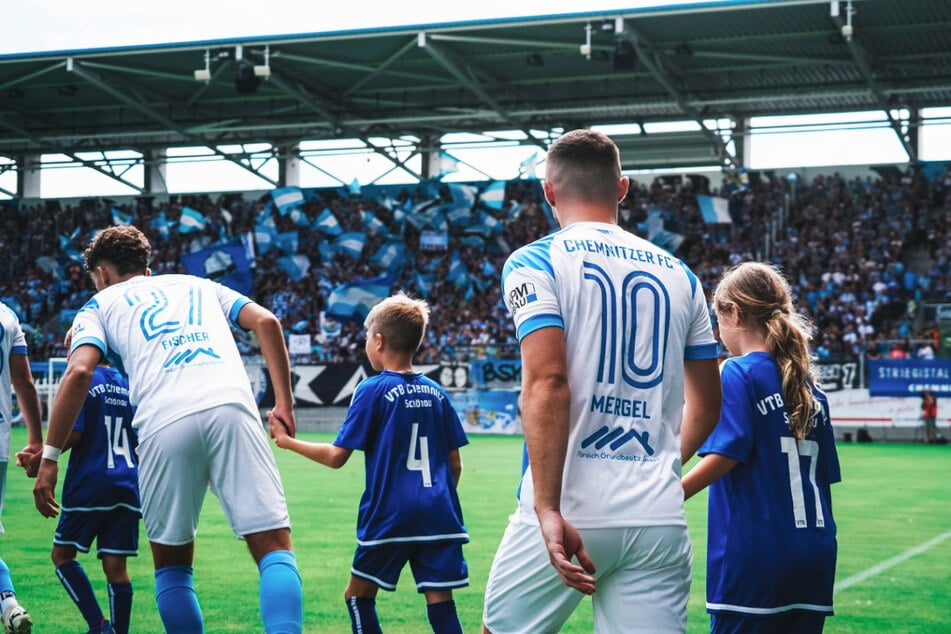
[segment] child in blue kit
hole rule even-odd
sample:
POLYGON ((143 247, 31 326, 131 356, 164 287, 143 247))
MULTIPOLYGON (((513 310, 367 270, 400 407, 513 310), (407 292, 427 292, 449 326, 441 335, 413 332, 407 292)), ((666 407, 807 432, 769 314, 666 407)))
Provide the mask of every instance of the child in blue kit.
POLYGON ((467 565, 462 553, 462 544, 469 542, 456 489, 463 465, 458 448, 469 442, 445 389, 413 368, 412 359, 422 340, 428 321, 429 305, 400 293, 377 304, 366 317, 366 353, 373 369, 381 372, 358 385, 341 429, 333 443, 310 443, 291 437, 277 419, 270 419, 270 429, 277 445, 336 469, 345 464, 354 450, 364 451, 366 486, 358 512, 357 547, 345 596, 354 632, 381 632, 374 601, 379 589, 394 591, 402 568, 409 562, 420 593, 425 594, 430 625, 437 634, 462 633, 451 590, 468 585, 467 565))

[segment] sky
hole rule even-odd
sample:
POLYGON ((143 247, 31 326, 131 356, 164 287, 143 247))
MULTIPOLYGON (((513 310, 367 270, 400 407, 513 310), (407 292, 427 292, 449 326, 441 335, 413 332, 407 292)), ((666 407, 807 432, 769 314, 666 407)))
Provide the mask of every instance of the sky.
MULTIPOLYGON (((689 6, 693 4, 737 4, 742 0, 681 0, 672 3, 653 0, 550 0, 518 3, 507 0, 481 0, 477 2, 440 1, 350 0, 346 3, 304 2, 297 0, 232 0, 225 4, 203 0, 163 0, 159 2, 120 2, 109 0, 3 0, 3 18, 0 22, 0 55, 295 34, 546 15, 571 14, 618 10, 630 11, 689 6)), ((803 131, 801 127, 782 127, 789 124, 835 125, 836 117, 772 120, 769 131, 753 136, 749 156, 751 169, 783 169, 815 164, 820 158, 828 165, 901 163, 907 159, 894 133, 884 124, 884 113, 868 113, 868 129, 803 131)), ((301 170, 301 186, 326 187, 353 181, 386 183, 406 181, 403 173, 384 174, 392 165, 377 155, 356 152, 330 158, 315 157, 301 170)), ((187 163, 168 165, 167 189, 172 193, 183 192, 268 189, 270 185, 233 165, 199 157, 187 163)), ((519 176, 519 166, 539 150, 513 142, 511 147, 491 151, 463 150, 454 153, 460 161, 459 171, 447 176, 446 180, 512 179, 519 176)), ((86 168, 44 169, 40 195, 53 198, 93 195, 133 195, 135 191, 86 168)), ((922 143, 922 159, 951 159, 951 110, 948 125, 934 126, 922 143)), ((0 170, 0 199, 16 187, 16 173, 0 170)), ((274 178, 278 167, 273 162, 264 168, 274 178)), ((141 168, 134 168, 127 176, 134 179, 141 178, 141 168)), ((418 157, 410 166, 420 172, 418 157)), ((190 154, 205 150, 191 149, 190 154)))

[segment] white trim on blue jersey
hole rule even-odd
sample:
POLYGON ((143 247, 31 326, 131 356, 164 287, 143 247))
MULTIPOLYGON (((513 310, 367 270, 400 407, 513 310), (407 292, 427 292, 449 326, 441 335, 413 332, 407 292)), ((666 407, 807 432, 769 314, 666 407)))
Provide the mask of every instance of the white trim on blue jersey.
MULTIPOLYGON (((563 516, 579 528, 685 524, 681 481, 680 430, 684 400, 684 360, 716 358, 716 347, 704 294, 698 279, 679 260, 661 248, 612 224, 580 222, 517 250, 506 262, 502 276, 504 297, 520 340, 535 330, 547 327, 564 328, 571 394, 569 443, 565 464, 561 506, 563 516)), ((519 512, 526 521, 535 522, 531 471, 526 469, 519 490, 519 512)))

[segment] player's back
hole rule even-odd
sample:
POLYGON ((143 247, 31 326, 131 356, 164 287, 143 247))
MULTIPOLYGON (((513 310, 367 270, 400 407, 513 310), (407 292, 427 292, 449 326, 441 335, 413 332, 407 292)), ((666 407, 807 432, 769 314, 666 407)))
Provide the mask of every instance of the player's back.
POLYGON ((358 537, 362 544, 394 539, 402 541, 467 540, 448 454, 468 442, 457 415, 442 387, 421 374, 384 372, 361 383, 335 444, 364 451, 367 487, 361 500, 358 537))
MULTIPOLYGON (((17 316, 6 304, 0 303, 0 418, 0 429, 5 429, 9 435, 9 426, 12 419, 12 403, 13 393, 11 384, 10 363, 10 355, 15 354, 27 354, 26 340, 17 316)), ((0 451, 7 447, 9 443, 0 444, 0 451)))
MULTIPOLYGON (((611 223, 579 222, 523 248, 510 257, 502 274, 506 299, 522 339, 536 327, 553 326, 564 328, 571 401, 569 450, 566 463, 561 511, 578 527, 587 527, 683 523, 679 430, 683 410, 685 358, 715 358, 715 346, 703 292, 697 279, 675 256, 611 223)), ((530 477, 522 481, 522 513, 530 519, 533 491, 530 477)))
POLYGON ((87 343, 98 346, 111 359, 116 359, 129 378, 132 402, 137 408, 136 425, 142 438, 152 430, 188 414, 226 403, 243 404, 253 415, 258 416, 249 381, 228 323, 236 322, 238 311, 250 301, 241 294, 209 280, 187 275, 163 275, 159 276, 138 276, 100 291, 80 311, 74 323, 73 347, 87 343))

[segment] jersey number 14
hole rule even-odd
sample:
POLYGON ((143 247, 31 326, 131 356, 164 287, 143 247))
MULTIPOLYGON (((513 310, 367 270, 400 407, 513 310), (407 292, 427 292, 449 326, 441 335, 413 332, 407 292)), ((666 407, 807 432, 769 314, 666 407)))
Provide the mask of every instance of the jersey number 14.
POLYGON ((128 437, 127 431, 123 426, 123 418, 105 415, 102 419, 106 430, 108 451, 107 458, 107 468, 111 469, 115 468, 115 462, 116 456, 121 456, 125 461, 128 468, 132 468, 134 466, 131 454, 131 449, 128 437))

